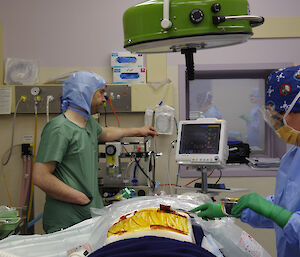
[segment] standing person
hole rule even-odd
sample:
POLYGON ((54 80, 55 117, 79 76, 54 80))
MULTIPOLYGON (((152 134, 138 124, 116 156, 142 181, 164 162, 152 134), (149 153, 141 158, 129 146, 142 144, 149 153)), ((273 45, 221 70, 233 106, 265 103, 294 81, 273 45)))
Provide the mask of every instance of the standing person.
POLYGON ((46 233, 50 233, 64 229, 91 217, 90 207, 103 208, 103 203, 98 188, 98 141, 104 142, 117 140, 123 137, 157 135, 157 131, 153 127, 149 126, 138 128, 124 128, 110 127, 102 128, 91 115, 99 113, 101 107, 106 100, 104 96, 104 91, 105 81, 100 77, 88 72, 78 72, 71 75, 65 82, 63 86, 62 104, 62 108, 64 112, 46 124, 43 130, 37 155, 33 171, 33 183, 46 193, 46 202, 44 207, 43 222, 43 227, 46 233))
POLYGON ((201 82, 198 80, 192 80, 194 81, 190 81, 190 119, 207 118, 213 118, 222 119, 222 115, 216 106, 213 102, 213 95, 211 83, 207 81, 201 82))
MULTIPOLYGON (((266 121, 275 131, 280 138, 287 143, 294 146, 282 157, 280 167, 277 173, 276 182, 275 194, 270 196, 265 199, 256 193, 252 193, 242 196, 232 210, 232 213, 236 215, 241 214, 241 221, 245 222, 254 227, 265 228, 275 228, 276 236, 277 255, 280 257, 300 256, 300 154, 300 66, 296 66, 278 70, 270 74, 267 84, 266 91, 265 107, 264 109, 266 121)), ((226 216, 222 213, 220 204, 208 202, 192 210, 194 212, 200 211, 197 216, 207 218, 222 217, 226 216)))
POLYGON ((259 100, 259 88, 253 88, 250 95, 250 102, 255 105, 251 110, 248 115, 242 115, 239 117, 246 121, 247 129, 246 142, 251 146, 259 146, 260 135, 259 131, 261 118, 259 103, 258 98, 259 100))
MULTIPOLYGON (((212 99, 212 95, 211 91, 207 91, 209 92, 206 92, 205 97, 200 107, 200 111, 203 112, 204 117, 207 118, 213 118, 222 119, 222 115, 219 111, 217 107, 213 104, 212 99)), ((200 104, 200 101, 199 102, 200 104)))
POLYGON ((197 96, 196 100, 199 106, 199 108, 200 114, 206 118, 213 118, 222 119, 222 115, 216 106, 216 105, 213 104, 212 97, 213 99, 212 92, 210 91, 200 91, 197 96))

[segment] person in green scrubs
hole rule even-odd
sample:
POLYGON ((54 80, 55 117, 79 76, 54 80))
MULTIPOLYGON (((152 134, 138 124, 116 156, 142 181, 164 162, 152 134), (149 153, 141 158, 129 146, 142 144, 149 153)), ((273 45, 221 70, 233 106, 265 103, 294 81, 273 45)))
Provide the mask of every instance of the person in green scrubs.
POLYGON ((71 75, 65 82, 63 86, 62 107, 63 113, 56 117, 46 124, 43 130, 33 171, 33 183, 46 193, 46 199, 43 216, 43 227, 46 233, 52 233, 69 227, 91 217, 90 208, 103 208, 103 203, 98 188, 98 141, 103 142, 108 142, 117 140, 123 137, 144 136, 154 136, 158 135, 157 131, 151 126, 146 126, 138 128, 128 128, 108 127, 102 128, 98 123, 91 115, 99 113, 101 107, 106 100, 104 96, 104 90, 105 82, 101 77, 89 72, 78 72, 71 75))

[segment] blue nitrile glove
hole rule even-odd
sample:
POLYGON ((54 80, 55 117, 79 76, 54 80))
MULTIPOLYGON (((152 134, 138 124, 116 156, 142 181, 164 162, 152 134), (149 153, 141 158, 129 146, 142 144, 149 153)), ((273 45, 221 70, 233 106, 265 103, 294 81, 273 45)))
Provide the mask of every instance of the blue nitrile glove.
POLYGON ((228 216, 223 213, 221 208, 221 204, 219 204, 211 202, 207 202, 189 211, 190 212, 198 212, 197 214, 198 217, 201 217, 206 220, 209 219, 211 219, 224 217, 228 216), (199 212, 197 211, 201 211, 199 212))
POLYGON ((293 213, 283 208, 268 201, 256 193, 251 193, 245 195, 241 197, 237 203, 232 209, 231 213, 236 214, 241 213, 244 209, 248 208, 261 215, 272 220, 282 228, 286 225, 293 213))

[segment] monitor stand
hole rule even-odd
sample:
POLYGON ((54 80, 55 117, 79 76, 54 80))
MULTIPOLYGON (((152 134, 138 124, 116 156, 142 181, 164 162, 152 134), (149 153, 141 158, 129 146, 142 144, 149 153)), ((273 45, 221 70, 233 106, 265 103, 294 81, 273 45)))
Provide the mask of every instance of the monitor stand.
POLYGON ((202 183, 201 185, 202 193, 206 194, 208 193, 207 178, 207 167, 206 167, 201 166, 197 167, 197 170, 201 171, 201 175, 202 183))

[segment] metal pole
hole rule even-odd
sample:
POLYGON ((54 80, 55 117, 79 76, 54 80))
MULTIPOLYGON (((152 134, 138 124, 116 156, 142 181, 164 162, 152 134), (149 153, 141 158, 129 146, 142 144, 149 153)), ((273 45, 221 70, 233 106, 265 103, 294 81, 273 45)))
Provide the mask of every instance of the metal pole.
POLYGON ((202 179, 202 193, 206 193, 205 194, 208 192, 207 187, 208 189, 207 184, 207 171, 206 167, 204 167, 201 169, 202 179))

